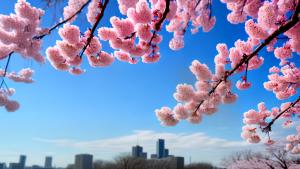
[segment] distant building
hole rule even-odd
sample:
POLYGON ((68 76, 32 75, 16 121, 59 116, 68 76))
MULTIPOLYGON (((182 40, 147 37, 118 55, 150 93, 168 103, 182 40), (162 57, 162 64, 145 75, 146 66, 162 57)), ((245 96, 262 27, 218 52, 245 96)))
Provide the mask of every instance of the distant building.
POLYGON ((21 169, 21 167, 19 163, 9 163, 9 169, 21 169))
POLYGON ((165 141, 162 139, 158 139, 157 143, 156 144, 156 154, 158 159, 164 158, 165 145, 165 141))
POLYGON ((170 160, 172 168, 173 169, 184 169, 184 157, 171 157, 163 159, 166 160, 170 160))
POLYGON ((20 168, 18 169, 25 169, 26 161, 26 156, 25 155, 21 155, 19 159, 19 166, 20 168))
POLYGON ((170 150, 166 149, 164 151, 164 157, 169 157, 169 151, 170 150))
POLYGON ((93 169, 93 156, 88 154, 80 154, 75 156, 75 160, 74 169, 93 169))
POLYGON ((51 169, 52 167, 52 157, 48 156, 45 158, 45 163, 44 167, 47 169, 51 169))
POLYGON ((145 152, 143 152, 141 156, 141 158, 146 159, 147 159, 147 153, 145 152))
POLYGON ((142 158, 147 159, 147 153, 145 152, 143 152, 143 147, 142 147, 138 145, 133 147, 132 148, 132 157, 138 158, 142 158))
POLYGON ((6 164, 4 163, 0 163, 0 169, 6 169, 6 164))

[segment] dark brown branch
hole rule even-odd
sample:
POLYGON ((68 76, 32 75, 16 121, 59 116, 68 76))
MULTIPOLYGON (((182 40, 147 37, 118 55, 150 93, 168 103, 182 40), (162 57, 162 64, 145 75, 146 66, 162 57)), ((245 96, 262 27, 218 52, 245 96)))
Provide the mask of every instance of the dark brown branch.
POLYGON ((161 18, 160 19, 155 25, 155 29, 156 31, 160 30, 162 24, 166 18, 168 13, 169 13, 170 9, 170 0, 166 0, 166 5, 165 3, 166 7, 161 18))
POLYGON ((200 3, 201 1, 202 0, 198 0, 194 8, 195 11, 196 9, 200 3))
POLYGON ((4 73, 2 77, 2 81, 0 85, 0 90, 5 82, 5 79, 4 79, 7 73, 8 66, 10 62, 11 58, 11 57, 14 52, 13 51, 9 53, 7 61, 5 66, 4 73))
MULTIPOLYGON (((229 76, 230 76, 235 73, 235 71, 241 67, 246 63, 250 61, 253 57, 257 55, 259 51, 260 51, 266 46, 274 39, 275 39, 281 34, 287 31, 297 24, 299 20, 298 13, 299 15, 300 9, 300 1, 298 1, 298 3, 294 12, 290 20, 281 26, 276 30, 266 39, 250 54, 245 57, 243 57, 239 63, 231 70, 226 72, 223 78, 220 79, 210 91, 209 90, 208 96, 211 96, 212 92, 213 94, 217 88, 222 82, 227 80, 229 76)), ((193 114, 194 116, 198 110, 202 104, 203 104, 204 100, 202 100, 197 107, 193 114)))
POLYGON ((161 28, 162 23, 163 23, 167 16, 167 15, 170 11, 170 0, 166 0, 166 7, 161 18, 159 20, 155 25, 154 27, 155 29, 151 38, 148 44, 151 45, 151 44, 157 33, 157 30, 158 32, 161 28))
POLYGON ((87 40, 87 42, 83 48, 81 54, 80 53, 80 57, 81 59, 85 51, 91 42, 91 41, 94 36, 94 32, 95 32, 97 27, 104 15, 104 13, 108 3, 109 3, 109 0, 105 0, 105 1, 100 12, 97 17, 97 19, 95 23, 91 29, 90 35, 87 40))
POLYGON ((78 11, 68 18, 67 19, 60 22, 54 25, 49 29, 48 33, 41 35, 33 37, 33 39, 41 39, 47 35, 48 35, 54 30, 60 26, 68 22, 77 15, 82 12, 82 10, 92 1, 90 0, 89 0, 83 5, 82 6, 78 11))
POLYGON ((289 107, 288 107, 280 113, 273 119, 271 120, 273 121, 269 122, 267 126, 263 128, 262 127, 262 131, 267 133, 271 131, 271 128, 275 121, 285 113, 287 112, 292 108, 298 103, 300 102, 300 95, 297 100, 291 103, 289 107))

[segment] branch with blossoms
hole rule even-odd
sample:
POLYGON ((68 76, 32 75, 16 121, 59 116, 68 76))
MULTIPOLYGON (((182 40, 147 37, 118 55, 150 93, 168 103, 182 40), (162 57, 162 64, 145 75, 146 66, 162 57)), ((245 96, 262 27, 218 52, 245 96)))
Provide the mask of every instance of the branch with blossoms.
POLYGON ((273 118, 271 122, 269 122, 267 126, 263 127, 262 130, 263 132, 268 133, 272 131, 272 126, 275 122, 277 120, 283 115, 288 112, 297 105, 300 101, 300 97, 299 95, 298 99, 291 103, 290 106, 289 106, 281 112, 274 118, 273 118))
MULTIPOLYGON (((20 106, 18 102, 14 100, 10 100, 7 98, 15 93, 15 89, 9 88, 5 81, 6 76, 7 77, 15 82, 32 83, 33 81, 32 76, 34 71, 29 68, 25 68, 17 73, 13 72, 8 73, 8 68, 11 61, 11 58, 14 53, 19 53, 26 58, 31 57, 37 61, 43 63, 44 61, 43 57, 38 53, 40 49, 36 50, 33 48, 40 48, 40 40, 44 38, 45 36, 50 35, 52 31, 64 24, 69 22, 82 12, 82 11, 92 0, 88 0, 83 4, 70 16, 48 29, 42 29, 38 27, 40 20, 40 18, 43 13, 44 12, 40 10, 30 6, 30 4, 23 1, 19 1, 16 5, 16 10, 20 16, 17 15, 8 17, 2 16, 2 22, 13 23, 12 19, 19 18, 20 22, 24 20, 26 21, 24 27, 25 27, 24 31, 16 27, 12 27, 18 32, 26 31, 24 32, 30 34, 23 39, 30 42, 31 52, 26 51, 26 47, 24 44, 20 44, 17 46, 24 46, 24 48, 10 49, 11 48, 3 49, 6 46, 1 46, 2 51, 0 58, 2 59, 7 57, 7 59, 4 70, 1 69, 0 72, 2 79, 0 86, 0 106, 5 106, 6 110, 10 112, 16 111, 20 106), (31 16, 22 15, 23 10, 31 10, 31 16), (10 52, 6 57, 5 52, 10 52), (6 89, 2 88, 5 84, 6 89)), ((12 40, 9 43, 9 40, 3 43, 8 45, 14 41, 12 37, 7 34, 4 30, 0 30, 0 34, 5 37, 12 40)))
POLYGON ((85 45, 82 50, 81 55, 80 53, 80 57, 81 59, 85 51, 90 44, 94 36, 94 34, 98 25, 103 17, 104 15, 105 10, 109 2, 109 0, 104 0, 104 2, 102 5, 102 0, 100 0, 98 4, 98 8, 102 9, 101 10, 98 14, 96 18, 96 21, 92 28, 90 29, 89 36, 87 39, 87 41, 85 45))
MULTIPOLYGON (((226 82, 229 76, 230 77, 232 75, 240 68, 245 64, 247 64, 247 66, 246 73, 248 70, 248 64, 251 59, 256 56, 259 52, 260 51, 269 44, 281 34, 282 34, 290 29, 294 26, 299 22, 299 18, 298 15, 300 11, 300 1, 299 1, 295 10, 294 14, 293 14, 291 19, 283 25, 281 26, 275 31, 262 43, 250 54, 248 55, 243 54, 243 59, 231 70, 230 71, 226 71, 224 77, 221 78, 213 88, 209 91, 208 96, 209 96, 214 93, 217 88, 222 82, 226 82)), ((205 100, 202 100, 199 104, 194 112, 194 114, 196 113, 205 100)))
MULTIPOLYGON (((150 37, 149 45, 151 45, 153 40, 156 35, 157 31, 159 31, 161 28, 162 24, 166 18, 170 10, 170 1, 172 0, 165 0, 165 9, 162 15, 159 19, 154 25, 154 31, 151 38, 150 37)), ((159 14, 157 14, 158 16, 156 17, 159 17, 159 14)))
POLYGON ((87 0, 75 13, 66 19, 54 25, 49 29, 45 29, 45 33, 44 34, 33 37, 33 39, 41 39, 47 35, 51 34, 51 32, 64 24, 70 21, 75 17, 80 14, 85 7, 91 2, 91 0, 87 0))
MULTIPOLYGON (((52 31, 64 24, 68 22, 76 16, 81 13, 84 8, 92 1, 90 0, 87 1, 87 2, 83 4, 81 8, 77 9, 79 10, 73 14, 73 15, 66 19, 52 26, 48 29, 43 29, 42 34, 40 35, 35 36, 31 39, 35 40, 39 40, 42 39, 46 36, 51 34, 52 31)), ((5 85, 5 79, 4 79, 7 73, 7 71, 11 58, 11 57, 14 53, 14 51, 13 51, 8 54, 8 58, 6 63, 5 65, 4 74, 2 76, 2 81, 0 85, 0 90, 2 87, 4 83, 5 85)))
MULTIPOLYGON (((232 85, 229 79, 232 75, 245 71, 245 75, 236 83, 236 87, 241 90, 247 89, 251 87, 251 83, 247 81, 248 71, 259 68, 263 63, 264 59, 258 56, 259 52, 266 47, 268 51, 274 50, 275 57, 281 60, 281 66, 284 65, 281 69, 273 66, 270 70, 269 82, 264 83, 265 89, 273 91, 278 99, 286 99, 296 94, 297 89, 300 85, 300 70, 293 64, 286 60, 292 57, 292 52, 300 53, 298 43, 300 26, 299 22, 300 3, 299 1, 293 6, 285 6, 282 3, 274 4, 270 2, 261 3, 256 12, 258 24, 252 18, 245 22, 245 29, 249 37, 247 41, 237 40, 234 47, 229 50, 225 44, 219 44, 216 46, 218 54, 215 58, 216 69, 214 75, 206 65, 195 60, 190 67, 191 72, 195 75, 197 81, 195 85, 196 91, 192 85, 184 84, 179 84, 176 89, 176 93, 174 93, 174 97, 179 103, 172 109, 168 107, 163 107, 160 109, 155 110, 157 116, 163 125, 171 126, 175 125, 181 120, 187 120, 192 123, 200 123, 202 119, 203 115, 211 115, 218 111, 217 106, 222 103, 232 103, 236 101, 237 95, 232 92, 232 85), (274 48, 277 38, 281 33, 288 37, 288 42, 281 47, 274 48), (282 18, 283 14, 293 12, 289 19, 282 18), (225 65, 230 62, 232 69, 226 71, 225 65), (284 20, 279 26, 277 20, 284 20), (282 11, 278 12, 278 9, 282 7, 282 11)), ((257 125, 265 127, 269 125, 272 126, 277 119, 282 116, 287 117, 291 115, 285 112, 292 110, 298 112, 298 107, 299 99, 293 104, 282 104, 282 112, 275 108, 271 113, 265 108, 264 103, 259 104, 259 111, 250 110, 244 114, 244 123, 247 125, 243 127, 242 137, 252 143, 256 143, 260 142, 260 138, 255 128, 250 125, 257 125), (266 123, 269 117, 274 117, 270 123, 266 123)), ((250 6, 246 3, 243 13, 248 15, 250 6)), ((271 144, 274 142, 269 138, 266 144, 271 144)), ((286 121, 284 125, 290 125, 292 121, 286 121)), ((237 21, 242 18, 233 18, 237 21)), ((233 14, 239 13, 238 9, 233 14)), ((234 19, 229 17, 228 19, 234 19)))

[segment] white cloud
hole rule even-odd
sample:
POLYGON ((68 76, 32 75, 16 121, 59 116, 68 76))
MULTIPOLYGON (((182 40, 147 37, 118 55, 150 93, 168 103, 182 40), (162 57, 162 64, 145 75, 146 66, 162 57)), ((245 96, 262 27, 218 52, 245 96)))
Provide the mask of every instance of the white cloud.
POLYGON ((96 152, 96 151, 116 153, 123 152, 129 152, 132 146, 138 143, 143 146, 146 151, 153 152, 155 151, 155 143, 158 138, 162 138, 166 140, 166 146, 171 151, 179 153, 189 151, 217 149, 224 149, 241 148, 250 145, 243 141, 233 141, 215 137, 211 137, 202 132, 192 133, 166 133, 158 132, 147 130, 140 130, 138 131, 134 131, 132 134, 119 137, 102 139, 84 141, 62 138, 64 139, 52 139, 38 138, 34 138, 34 141, 45 143, 82 150, 90 152, 96 152))

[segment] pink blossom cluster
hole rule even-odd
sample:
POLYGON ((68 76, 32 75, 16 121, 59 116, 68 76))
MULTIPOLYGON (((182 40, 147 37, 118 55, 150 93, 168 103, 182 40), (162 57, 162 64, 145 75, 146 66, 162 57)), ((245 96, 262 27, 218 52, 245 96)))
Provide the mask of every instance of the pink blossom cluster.
POLYGON ((83 47, 84 45, 82 38, 80 34, 80 28, 74 25, 66 24, 65 23, 64 27, 59 29, 59 34, 62 38, 62 40, 60 41, 56 41, 56 45, 54 47, 50 47, 46 50, 47 58, 55 69, 64 71, 68 71, 73 74, 80 74, 84 72, 84 71, 77 67, 81 65, 82 59, 80 58, 79 53, 83 47))
MULTIPOLYGON (((292 104, 289 102, 284 103, 279 107, 281 108, 275 107, 274 107, 270 110, 267 109, 264 102, 262 102, 258 104, 258 111, 252 109, 244 113, 243 123, 245 124, 242 129, 241 137, 251 143, 257 143, 261 142, 262 138, 262 137, 266 134, 259 130, 262 129, 266 127, 272 119, 276 118, 279 114, 280 113, 288 108, 292 104)), ((300 117, 300 104, 298 103, 292 108, 291 108, 279 117, 279 118, 283 120, 282 127, 285 128, 291 127, 293 124, 293 117, 296 116, 300 117)), ((276 142, 269 137, 263 141, 267 145, 271 145, 275 143, 276 142)))
MULTIPOLYGON (((245 29, 250 38, 257 40, 264 40, 280 26, 285 23, 288 19, 289 12, 295 9, 296 0, 289 1, 283 0, 281 1, 275 1, 269 2, 267 1, 261 4, 260 8, 258 10, 256 19, 249 19, 245 24, 245 29), (287 5, 290 7, 283 7, 287 5)), ((281 65, 285 65, 288 59, 292 58, 292 53, 295 52, 300 53, 300 24, 298 23, 284 34, 283 40, 287 40, 283 45, 279 45, 275 46, 280 39, 280 38, 273 40, 268 46, 268 51, 274 51, 275 57, 281 60, 281 65)))
POLYGON ((296 67, 297 66, 293 63, 289 63, 289 64, 284 66, 279 69, 280 68, 274 66, 269 70, 271 74, 268 77, 269 81, 264 83, 264 86, 266 90, 273 91, 273 92, 279 100, 287 99, 293 96, 297 93, 297 90, 300 86, 300 68, 296 67))
POLYGON ((281 18, 284 14, 290 11, 295 9, 295 5, 297 1, 298 0, 279 0, 263 1, 257 0, 247 1, 241 0, 243 1, 237 0, 222 0, 220 1, 224 3, 228 6, 226 7, 232 12, 227 15, 227 19, 230 23, 235 24, 242 23, 246 21, 248 17, 250 17, 254 19, 257 19, 258 22, 260 27, 262 27, 266 29, 271 29, 275 27, 275 24, 277 20, 281 18))
POLYGON ((154 25, 158 22, 154 20, 154 15, 162 15, 162 11, 151 11, 149 4, 146 0, 140 0, 136 3, 130 3, 126 1, 119 1, 120 6, 124 5, 126 10, 126 14, 128 18, 124 19, 119 18, 115 16, 111 17, 110 20, 112 28, 104 27, 99 28, 98 33, 100 39, 104 41, 108 41, 111 47, 115 50, 114 54, 117 59, 121 61, 130 63, 135 64, 141 59, 144 63, 148 63, 157 62, 160 58, 159 48, 158 45, 162 40, 162 36, 154 32, 154 25), (160 14, 156 13, 160 12, 160 14))
MULTIPOLYGON (((53 47, 49 47, 46 51, 48 59, 53 67, 58 70, 64 71, 68 71, 74 75, 79 75, 85 72, 85 70, 81 69, 80 66, 82 63, 82 57, 81 53, 90 36, 90 32, 89 30, 85 32, 84 36, 81 36, 79 27, 74 25, 66 24, 65 23, 64 27, 59 29, 59 34, 63 40, 59 41, 56 41, 56 45, 53 47)), ((99 39, 97 37, 93 36, 91 39, 89 44, 84 52, 90 65, 93 67, 100 67, 107 66, 112 64, 114 60, 114 56, 111 55, 102 50, 102 46, 99 39)))
POLYGON ((20 53, 24 58, 32 58, 36 61, 42 63, 44 62, 44 57, 40 54, 41 44, 41 39, 34 39, 34 37, 46 31, 39 27, 40 23, 40 18, 44 13, 44 11, 31 6, 26 0, 19 0, 15 5, 15 14, 5 15, 0 14, 0 60, 4 59, 12 52, 20 53))
POLYGON ((173 33, 173 37, 169 43, 170 48, 173 50, 178 50, 184 47, 184 35, 187 30, 190 23, 194 27, 190 29, 193 34, 198 32, 199 28, 202 28, 203 31, 206 32, 210 31, 216 23, 216 18, 212 14, 211 8, 212 4, 212 0, 201 0, 203 1, 196 0, 192 0, 188 1, 184 0, 180 0, 176 1, 171 1, 170 8, 171 12, 168 16, 170 23, 166 26, 166 30, 173 33))
POLYGON ((300 126, 297 126, 296 129, 297 130, 297 134, 293 135, 288 135, 286 138, 287 142, 286 146, 286 150, 291 152, 293 154, 300 154, 300 126))
MULTIPOLYGON (((19 73, 13 72, 11 72, 7 73, 6 77, 15 82, 32 83, 34 82, 32 78, 33 74, 34 74, 34 70, 33 70, 30 68, 23 68, 23 69, 18 72, 19 73)), ((3 70, 1 71, 0 69, 0 72, 3 72, 3 70)))
POLYGON ((10 100, 9 97, 13 95, 15 92, 16 91, 12 88, 7 88, 9 89, 0 89, 0 107, 5 107, 5 109, 9 112, 13 112, 17 110, 20 106, 18 102, 14 100, 10 100))
POLYGON ((99 0, 91 0, 93 1, 89 4, 88 9, 87 18, 88 22, 92 25, 95 24, 99 14, 101 13, 102 6, 101 2, 103 1, 99 0))
MULTIPOLYGON (((226 104, 235 102, 238 96, 231 91, 232 83, 229 79, 222 81, 228 72, 226 68, 229 63, 233 69, 242 60, 245 54, 250 54, 257 43, 253 41, 250 37, 247 41, 237 40, 235 43, 235 47, 228 49, 227 44, 218 44, 216 47, 218 53, 215 57, 215 74, 204 64, 202 64, 198 61, 193 61, 190 67, 191 72, 195 75, 197 81, 194 88, 192 85, 182 84, 177 85, 177 90, 173 97, 180 103, 171 111, 166 114, 172 114, 172 116, 162 116, 166 109, 156 110, 156 113, 160 121, 165 125, 169 125, 170 118, 176 119, 177 121, 187 119, 192 123, 199 123, 203 114, 210 115, 216 112, 218 105, 222 103, 226 104), (214 89, 213 89, 216 85, 218 86, 214 89)), ((257 69, 263 64, 263 58, 255 56, 248 63, 241 66, 236 72, 240 72, 257 69)), ((251 85, 244 76, 242 80, 237 82, 236 87, 241 90, 249 88, 251 85)))
POLYGON ((222 103, 232 103, 236 101, 237 95, 232 92, 231 87, 231 81, 221 82, 215 90, 214 92, 210 92, 212 89, 225 74, 225 69, 226 59, 223 61, 222 57, 226 58, 229 54, 226 44, 218 44, 217 49, 219 53, 215 58, 217 64, 215 74, 210 71, 207 65, 203 64, 196 60, 192 62, 192 64, 190 67, 191 72, 195 75, 197 81, 194 86, 186 84, 179 84, 176 89, 176 93, 174 93, 174 97, 179 103, 175 106, 173 110, 169 108, 164 107, 155 111, 158 118, 162 123, 164 125, 174 125, 181 120, 187 119, 190 123, 199 123, 201 120, 203 115, 211 115, 218 111, 218 105, 222 103))
MULTIPOLYGON (((17 110, 20 106, 18 102, 14 100, 9 99, 9 97, 13 96, 15 92, 15 89, 11 88, 8 88, 6 85, 6 88, 1 88, 0 91, 0 107, 5 107, 5 109, 9 112, 13 112, 17 110)), ((15 82, 32 83, 33 81, 32 77, 34 72, 32 69, 28 68, 24 68, 17 73, 15 72, 6 72, 6 77, 15 82)), ((4 77, 5 72, 3 69, 0 69, 0 76, 4 77)), ((3 79, 2 78, 2 83, 4 83, 3 79)))
POLYGON ((64 6, 63 12, 64 20, 66 20, 70 18, 71 17, 73 18, 69 20, 69 23, 73 22, 76 19, 77 15, 75 15, 83 5, 89 1, 90 0, 68 0, 68 4, 65 8, 64 6))

